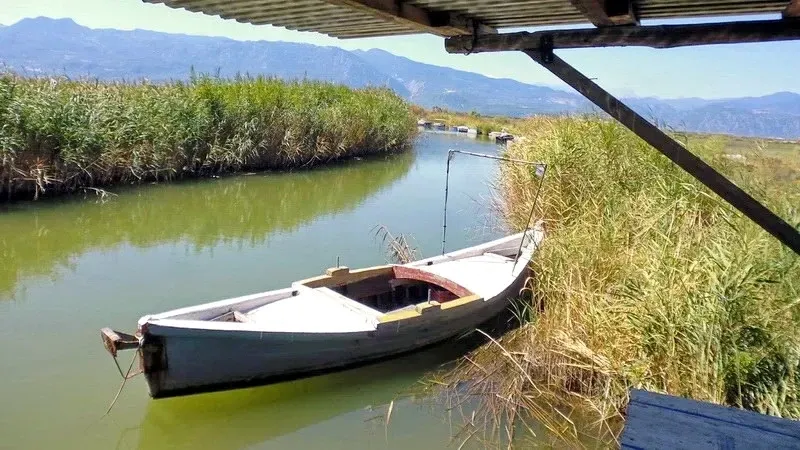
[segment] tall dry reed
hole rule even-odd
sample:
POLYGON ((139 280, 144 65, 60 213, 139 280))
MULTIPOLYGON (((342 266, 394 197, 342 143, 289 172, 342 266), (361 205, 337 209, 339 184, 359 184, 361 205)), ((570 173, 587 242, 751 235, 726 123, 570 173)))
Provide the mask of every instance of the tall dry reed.
MULTIPOLYGON (((740 407, 778 416, 800 418, 800 258, 617 123, 592 117, 530 120, 524 127, 525 140, 508 148, 509 157, 545 161, 550 165, 535 214, 546 221, 548 234, 534 262, 533 299, 521 328, 481 348, 446 376, 450 380, 473 380, 469 392, 482 395, 489 403, 492 419, 519 425, 531 417, 545 424, 557 437, 574 439, 586 434, 615 437, 620 431, 629 389, 633 387, 740 407)), ((753 154, 744 161, 726 159, 718 141, 706 140, 693 149, 755 194, 796 227, 800 222, 800 164, 788 154, 781 177, 774 177, 775 158, 753 154)), ((526 222, 537 180, 528 168, 510 165, 503 169, 500 181, 500 206, 512 226, 519 228, 526 222)))

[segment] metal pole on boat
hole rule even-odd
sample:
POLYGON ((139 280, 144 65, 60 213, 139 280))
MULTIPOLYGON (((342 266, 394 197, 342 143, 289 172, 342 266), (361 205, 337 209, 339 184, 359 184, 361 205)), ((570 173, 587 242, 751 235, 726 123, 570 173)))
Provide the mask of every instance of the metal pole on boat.
POLYGON ((446 181, 444 202, 443 221, 442 251, 443 256, 445 252, 446 239, 447 217, 447 205, 448 201, 449 181, 450 163, 456 151, 454 150, 449 150, 448 153, 446 165, 446 181))
MULTIPOLYGON (((538 198, 542 183, 546 172, 547 164, 539 162, 522 160, 493 155, 479 153, 460 150, 455 150, 452 149, 448 151, 446 167, 446 178, 443 219, 442 252, 443 256, 445 252, 446 242, 447 214, 447 209, 449 189, 449 181, 450 165, 455 153, 507 162, 524 164, 537 166, 536 174, 538 175, 538 167, 542 168, 541 180, 537 189, 536 194, 530 216, 525 231, 530 224, 535 206, 538 198)), ((517 253, 518 256, 524 241, 524 235, 520 245, 520 249, 517 253)))
MULTIPOLYGON (((536 191, 527 222, 525 228, 523 232, 524 233, 522 238, 512 266, 512 274, 514 269, 521 254, 521 250, 524 243, 525 238, 527 234, 527 231, 530 227, 530 223, 532 219, 539 196, 540 191, 546 174, 547 166, 546 164, 539 165, 542 169, 541 178, 536 191)), ((537 168, 537 176, 538 174, 538 167, 537 168)), ((534 243, 536 242, 534 238, 534 243)))

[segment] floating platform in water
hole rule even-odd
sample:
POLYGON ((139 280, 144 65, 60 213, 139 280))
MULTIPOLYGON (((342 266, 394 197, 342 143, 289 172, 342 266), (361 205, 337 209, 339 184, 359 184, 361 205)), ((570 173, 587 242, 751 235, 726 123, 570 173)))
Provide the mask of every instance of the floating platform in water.
POLYGON ((732 449, 800 449, 800 421, 779 418, 745 410, 640 390, 632 390, 628 407, 626 424, 621 439, 621 449, 732 449))

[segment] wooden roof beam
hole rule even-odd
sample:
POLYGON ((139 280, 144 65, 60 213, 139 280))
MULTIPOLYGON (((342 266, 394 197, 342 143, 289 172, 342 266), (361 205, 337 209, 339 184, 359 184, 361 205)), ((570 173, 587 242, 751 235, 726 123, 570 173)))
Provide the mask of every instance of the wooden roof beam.
POLYGON ((786 18, 795 17, 800 18, 800 0, 792 0, 783 12, 783 17, 786 18))
POLYGON ((448 52, 466 54, 472 53, 521 50, 551 50, 585 48, 641 46, 655 48, 672 48, 686 46, 800 40, 800 20, 790 19, 698 24, 621 27, 510 33, 480 36, 475 39, 468 37, 452 37, 445 40, 445 47, 448 52))
POLYGON ((446 12, 432 11, 403 1, 393 0, 324 0, 328 3, 348 7, 358 11, 368 13, 385 20, 392 21, 422 32, 431 33, 445 37, 464 35, 474 35, 496 33, 495 29, 482 24, 476 20, 446 12))
POLYGON ((570 0, 573 5, 577 9, 583 14, 597 27, 603 27, 625 25, 639 25, 639 20, 634 11, 632 0, 570 0))

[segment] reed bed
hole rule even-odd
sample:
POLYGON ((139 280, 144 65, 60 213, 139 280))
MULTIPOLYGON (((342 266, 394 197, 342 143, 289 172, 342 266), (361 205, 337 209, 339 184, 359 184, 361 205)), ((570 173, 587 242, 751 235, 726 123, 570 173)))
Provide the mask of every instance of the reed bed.
POLYGON ((402 151, 409 147, 415 134, 415 122, 407 104, 388 89, 370 88, 357 90, 320 82, 303 81, 289 82, 267 78, 237 78, 231 81, 197 76, 190 81, 155 84, 142 81, 127 83, 105 83, 57 78, 26 79, 10 74, 0 75, 0 199, 33 198, 118 184, 168 180, 246 170, 287 169, 310 166, 344 158, 402 151))
MULTIPOLYGON (((590 436, 613 442, 622 428, 628 390, 634 387, 744 408, 782 417, 800 418, 800 258, 620 125, 597 117, 530 119, 522 131, 527 139, 508 148, 509 157, 547 161, 549 167, 535 214, 545 219, 548 235, 533 264, 532 301, 520 315, 524 323, 520 328, 480 348, 436 382, 450 384, 469 379, 469 388, 460 392, 479 395, 485 402, 483 418, 501 426, 513 437, 544 423, 549 436, 575 444, 590 436)), ((783 159, 753 151, 743 160, 726 159, 724 142, 707 138, 692 149, 791 222, 800 225, 800 156, 788 152, 783 159)), ((529 169, 510 164, 501 170, 499 207, 514 228, 525 226, 537 180, 529 169)))

